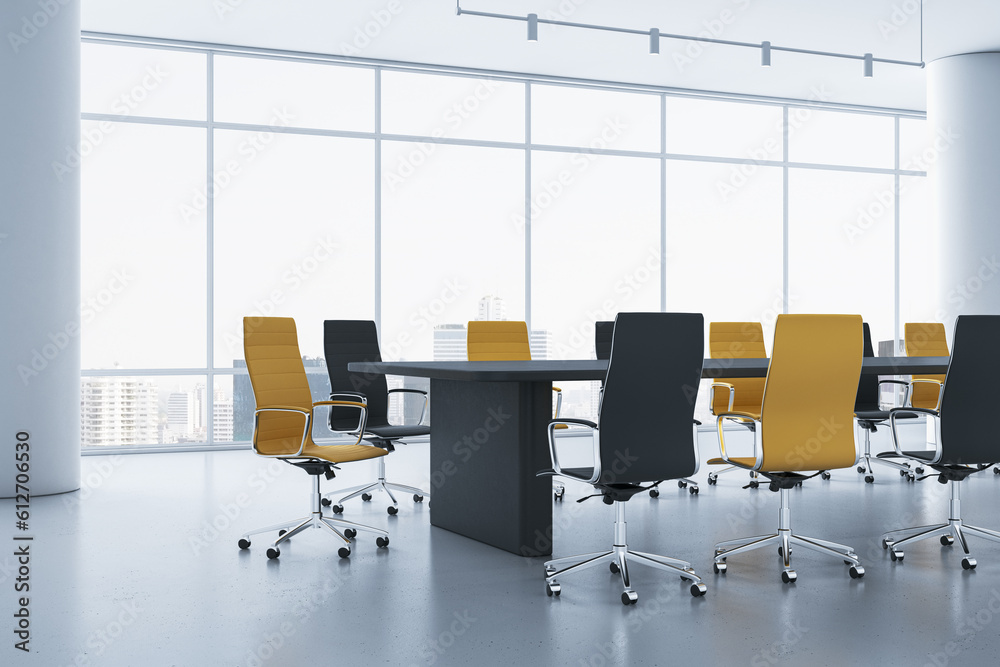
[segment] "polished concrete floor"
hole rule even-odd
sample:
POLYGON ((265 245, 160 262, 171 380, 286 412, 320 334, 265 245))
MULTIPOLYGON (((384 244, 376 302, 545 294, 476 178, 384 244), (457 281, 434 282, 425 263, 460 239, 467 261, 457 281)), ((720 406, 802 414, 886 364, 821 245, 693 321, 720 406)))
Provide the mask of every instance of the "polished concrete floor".
MULTIPOLYGON (((384 496, 348 502, 346 517, 389 529, 392 545, 382 550, 363 534, 348 561, 337 557, 334 540, 315 530, 294 538, 275 562, 265 558, 266 538, 258 537, 248 552, 235 546, 241 532, 307 513, 309 480, 300 470, 256 457, 248 451, 84 457, 82 491, 32 500, 31 654, 14 650, 15 565, 11 547, 0 551, 2 665, 256 666, 267 665, 543 665, 788 664, 995 665, 1000 654, 1000 544, 973 540, 978 569, 963 572, 959 547, 942 548, 935 539, 908 548, 902 563, 892 563, 877 541, 883 530, 946 519, 948 489, 931 478, 913 485, 886 468, 870 486, 853 469, 836 471, 829 482, 814 478, 793 492, 793 527, 806 534, 853 545, 868 570, 864 579, 852 580, 842 562, 795 550, 796 584, 781 584, 778 556, 769 549, 731 558, 725 576, 710 571, 715 541, 773 531, 777 521, 778 493, 742 489, 744 473, 723 475, 716 486, 705 485, 706 469, 700 471, 701 491, 696 497, 668 482, 657 500, 641 494, 627 504, 631 547, 690 560, 709 586, 706 597, 693 599, 681 579, 638 566, 632 572, 639 604, 623 607, 619 579, 601 567, 564 578, 561 598, 545 596, 541 560, 521 558, 429 526, 429 506, 405 500, 397 517, 386 515, 384 496)), ((566 501, 554 507, 554 554, 563 555, 601 550, 610 545, 613 510, 596 499, 575 503, 589 488, 570 485, 566 501)), ((1000 529, 1000 476, 987 471, 964 483, 965 519, 973 524, 1000 529)), ((423 485, 427 476, 428 444, 404 446, 387 460, 390 479, 423 485)), ((372 475, 373 464, 348 465, 324 490, 354 484, 372 475)), ((13 519, 13 501, 0 501, 0 514, 13 519)))

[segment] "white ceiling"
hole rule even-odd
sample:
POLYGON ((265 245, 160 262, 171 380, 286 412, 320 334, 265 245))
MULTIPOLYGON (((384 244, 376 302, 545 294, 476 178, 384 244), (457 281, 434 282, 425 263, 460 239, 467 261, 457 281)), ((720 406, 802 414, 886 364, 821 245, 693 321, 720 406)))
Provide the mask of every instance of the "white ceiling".
MULTIPOLYGON (((659 57, 648 56, 645 37, 541 25, 539 43, 527 43, 525 23, 456 15, 455 0, 82 0, 83 30, 335 54, 348 52, 368 58, 469 67, 803 99, 822 91, 832 102, 925 110, 925 69, 876 63, 874 79, 862 78, 862 62, 774 52, 770 68, 759 67, 759 53, 746 48, 663 40, 659 57), (367 41, 362 35, 366 28, 375 36, 367 41)), ((910 61, 920 61, 920 23, 916 11, 918 0, 596 0, 463 0, 462 9, 520 15, 535 12, 541 17, 646 30, 655 26, 663 32, 697 34, 708 29, 723 39, 847 53, 910 61)), ((958 53, 1000 49, 1000 3, 996 0, 924 0, 924 61, 958 53)))

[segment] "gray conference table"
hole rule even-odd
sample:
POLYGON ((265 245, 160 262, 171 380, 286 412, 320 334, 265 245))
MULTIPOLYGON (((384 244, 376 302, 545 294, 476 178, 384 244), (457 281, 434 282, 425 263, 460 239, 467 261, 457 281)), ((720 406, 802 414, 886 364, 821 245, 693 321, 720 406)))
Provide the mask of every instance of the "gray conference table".
MULTIPOLYGON (((607 360, 568 360, 562 361, 414 362, 353 362, 347 367, 354 372, 430 378, 431 422, 430 444, 431 524, 522 556, 551 555, 553 535, 551 480, 535 476, 538 471, 551 467, 546 432, 552 413, 552 381, 601 380, 606 376, 607 360)), ((946 372, 949 357, 877 357, 864 359, 862 373, 882 375, 934 374, 946 372)), ((704 359, 703 378, 764 377, 767 372, 768 359, 704 359)))

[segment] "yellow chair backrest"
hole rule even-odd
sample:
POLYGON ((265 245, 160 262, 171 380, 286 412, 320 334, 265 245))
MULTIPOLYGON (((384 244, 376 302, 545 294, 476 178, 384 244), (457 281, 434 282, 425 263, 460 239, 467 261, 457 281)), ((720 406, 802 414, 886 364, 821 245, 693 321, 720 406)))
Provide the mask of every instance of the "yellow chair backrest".
MULTIPOLYGON (((906 356, 950 356, 946 339, 945 326, 940 323, 904 323, 904 336, 906 356)), ((937 407, 939 395, 939 386, 927 383, 917 383, 912 386, 910 404, 914 407, 933 409, 937 407)), ((912 379, 929 379, 944 382, 946 376, 936 374, 926 375, 913 375, 912 379)))
POLYGON ((470 321, 468 325, 467 354, 469 361, 506 361, 531 360, 529 339, 526 322, 522 321, 470 321))
MULTIPOLYGON (((298 345, 296 327, 293 318, 263 317, 244 317, 244 353, 257 408, 276 406, 293 407, 312 412, 312 397, 298 345)), ((254 436, 254 448, 258 453, 266 455, 294 454, 300 449, 305 422, 303 415, 289 412, 264 412, 259 415, 254 436)), ((307 436, 307 443, 311 443, 311 438, 307 436)))
MULTIPOLYGON (((709 334, 710 357, 714 359, 755 358, 766 358, 762 326, 760 322, 711 322, 709 334)), ((721 378, 717 381, 734 385, 734 410, 759 414, 764 391, 765 378, 721 378)), ((712 413, 717 415, 728 410, 729 392, 722 389, 716 389, 711 407, 712 413)))
POLYGON ((761 443, 763 458, 761 469, 769 471, 826 470, 853 466, 857 459, 853 425, 854 409, 863 356, 863 323, 860 315, 783 315, 778 316, 761 410, 761 443))

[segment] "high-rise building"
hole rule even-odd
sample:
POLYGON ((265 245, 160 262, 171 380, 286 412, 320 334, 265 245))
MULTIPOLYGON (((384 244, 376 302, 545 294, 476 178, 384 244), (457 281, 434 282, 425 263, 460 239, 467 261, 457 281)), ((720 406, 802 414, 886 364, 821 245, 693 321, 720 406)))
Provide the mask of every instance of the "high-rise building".
POLYGON ((529 335, 529 344, 532 360, 543 360, 548 359, 553 348, 553 337, 550 331, 544 330, 532 330, 529 335))
POLYGON ((194 436, 195 426, 195 396, 193 391, 178 391, 169 393, 167 401, 167 427, 178 441, 187 440, 194 436))
POLYGON ((81 446, 86 447, 115 446, 131 446, 159 443, 158 430, 159 415, 157 387, 154 381, 132 377, 85 377, 81 383, 81 446))
POLYGON ((435 326, 433 333, 433 361, 467 361, 467 327, 462 324, 443 324, 435 326))
POLYGON ((506 309, 506 305, 503 299, 498 296, 492 295, 487 295, 480 299, 478 305, 478 314, 476 320, 481 321, 507 320, 506 309))
POLYGON ((220 390, 216 389, 214 393, 213 408, 213 439, 217 442, 226 442, 233 441, 234 437, 234 406, 233 397, 220 390))

